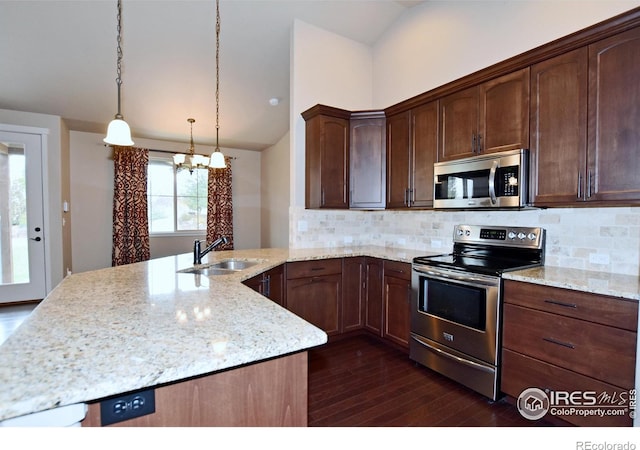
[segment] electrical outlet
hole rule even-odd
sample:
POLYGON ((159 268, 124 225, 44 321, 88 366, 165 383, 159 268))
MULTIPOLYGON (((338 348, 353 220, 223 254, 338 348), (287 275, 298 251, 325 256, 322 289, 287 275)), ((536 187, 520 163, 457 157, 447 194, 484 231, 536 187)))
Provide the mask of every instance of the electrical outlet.
POLYGON ((155 393, 153 389, 141 391, 126 395, 115 397, 105 400, 100 403, 101 419, 101 425, 104 426, 146 415, 151 414, 155 412, 155 393))

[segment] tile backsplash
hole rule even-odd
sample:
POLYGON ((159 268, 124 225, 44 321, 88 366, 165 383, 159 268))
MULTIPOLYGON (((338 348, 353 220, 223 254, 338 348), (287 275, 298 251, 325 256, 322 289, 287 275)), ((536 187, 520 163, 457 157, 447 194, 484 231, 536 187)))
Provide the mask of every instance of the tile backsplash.
POLYGON ((436 211, 428 210, 394 211, 314 210, 291 207, 289 216, 290 224, 289 244, 291 248, 311 248, 344 247, 360 245, 373 245, 420 250, 426 253, 449 252, 452 247, 453 226, 457 224, 469 224, 507 226, 538 226, 546 229, 546 265, 633 275, 639 275, 640 252, 640 208, 576 208, 538 209, 515 211, 436 211))

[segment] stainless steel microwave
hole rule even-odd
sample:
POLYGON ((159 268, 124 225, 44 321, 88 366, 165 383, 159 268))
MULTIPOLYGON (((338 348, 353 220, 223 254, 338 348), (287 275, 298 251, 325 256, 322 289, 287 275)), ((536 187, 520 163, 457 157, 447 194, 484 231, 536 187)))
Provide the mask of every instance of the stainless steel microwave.
POLYGON ((433 205, 434 209, 513 208, 523 208, 527 206, 528 200, 528 163, 529 153, 526 148, 487 154, 456 160, 434 163, 434 200, 433 205))

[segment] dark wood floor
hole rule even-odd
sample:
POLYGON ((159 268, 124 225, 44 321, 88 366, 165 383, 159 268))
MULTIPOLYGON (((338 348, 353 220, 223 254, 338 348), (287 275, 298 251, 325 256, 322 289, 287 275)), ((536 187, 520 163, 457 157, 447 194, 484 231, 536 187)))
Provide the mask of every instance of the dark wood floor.
POLYGON ((504 427, 549 426, 547 422, 533 422, 523 418, 515 407, 503 400, 493 402, 469 389, 409 360, 407 354, 368 335, 357 335, 309 351, 309 426, 322 427, 398 427, 405 426, 428 427, 504 427))

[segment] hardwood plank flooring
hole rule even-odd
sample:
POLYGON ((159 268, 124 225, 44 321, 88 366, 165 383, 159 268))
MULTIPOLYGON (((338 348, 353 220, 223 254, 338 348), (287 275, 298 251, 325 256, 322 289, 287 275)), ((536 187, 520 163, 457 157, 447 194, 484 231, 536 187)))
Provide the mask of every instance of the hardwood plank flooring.
POLYGON ((374 337, 362 334, 333 342, 309 351, 309 426, 316 427, 516 427, 551 426, 548 422, 540 421, 532 422, 522 417, 516 407, 503 400, 494 402, 475 392, 410 360, 405 352, 382 342, 374 337))

